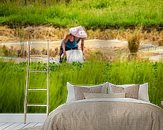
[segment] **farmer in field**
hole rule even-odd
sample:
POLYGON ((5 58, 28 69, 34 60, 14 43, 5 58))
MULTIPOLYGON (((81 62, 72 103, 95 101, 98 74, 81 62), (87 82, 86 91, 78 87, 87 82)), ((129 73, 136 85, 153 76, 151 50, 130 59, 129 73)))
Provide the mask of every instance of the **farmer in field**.
POLYGON ((81 40, 81 49, 83 53, 84 47, 84 40, 87 36, 86 32, 84 30, 81 26, 79 26, 77 27, 70 28, 68 33, 64 39, 62 41, 60 48, 60 55, 59 53, 60 57, 60 62, 62 62, 62 57, 65 56, 66 56, 66 51, 71 50, 78 50, 78 45, 81 40))

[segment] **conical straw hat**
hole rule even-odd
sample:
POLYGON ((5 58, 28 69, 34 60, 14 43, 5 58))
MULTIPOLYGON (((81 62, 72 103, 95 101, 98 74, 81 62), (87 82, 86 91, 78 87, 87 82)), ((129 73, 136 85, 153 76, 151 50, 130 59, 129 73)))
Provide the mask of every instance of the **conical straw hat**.
POLYGON ((71 34, 77 37, 82 38, 86 38, 87 36, 86 32, 84 30, 81 26, 76 26, 78 27, 73 27, 69 29, 69 34, 71 34))

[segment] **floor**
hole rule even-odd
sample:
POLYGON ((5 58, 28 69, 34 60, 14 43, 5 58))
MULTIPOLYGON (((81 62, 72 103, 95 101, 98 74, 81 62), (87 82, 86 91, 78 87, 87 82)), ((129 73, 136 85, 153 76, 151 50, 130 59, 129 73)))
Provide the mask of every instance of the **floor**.
POLYGON ((44 122, 47 117, 47 114, 45 113, 37 113, 27 114, 27 118, 26 119, 27 123, 25 125, 24 122, 24 114, 22 113, 0 113, 0 130, 17 130, 30 127, 42 126, 44 122))
POLYGON ((22 123, 18 123, 14 122, 16 123, 13 122, 11 123, 0 123, 0 130, 18 130, 24 128, 32 127, 39 126, 43 125, 43 123, 35 123, 37 122, 33 123, 31 122, 26 124, 22 123))

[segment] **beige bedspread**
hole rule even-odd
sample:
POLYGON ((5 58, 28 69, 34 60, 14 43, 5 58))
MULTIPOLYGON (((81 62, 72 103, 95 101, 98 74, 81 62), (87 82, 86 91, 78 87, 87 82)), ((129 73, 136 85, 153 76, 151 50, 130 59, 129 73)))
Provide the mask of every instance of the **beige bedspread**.
POLYGON ((43 130, 163 130, 163 109, 149 103, 145 103, 145 102, 134 99, 129 99, 125 98, 125 99, 92 99, 84 100, 62 105, 52 112, 46 120, 43 126, 43 130))

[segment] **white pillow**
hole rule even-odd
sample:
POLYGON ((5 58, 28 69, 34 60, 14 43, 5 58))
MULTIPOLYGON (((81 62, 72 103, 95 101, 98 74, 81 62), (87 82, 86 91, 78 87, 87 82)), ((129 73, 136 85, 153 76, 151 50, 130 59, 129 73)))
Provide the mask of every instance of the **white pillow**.
POLYGON ((126 93, 126 97, 125 95, 126 98, 131 98, 138 99, 139 87, 139 85, 137 84, 125 86, 121 85, 112 85, 114 84, 110 85, 111 90, 110 93, 113 93, 111 92, 116 93, 126 93))
MULTIPOLYGON (((125 88, 136 85, 137 84, 124 84, 122 85, 116 85, 116 87, 120 87, 125 88)), ((109 83, 108 92, 112 92, 112 87, 111 86, 116 84, 109 83)))
POLYGON ((163 101, 161 101, 161 105, 163 106, 163 101))
POLYGON ((70 102, 75 101, 75 97, 73 85, 68 82, 67 83, 67 92, 68 90, 67 101, 65 102, 70 102))
POLYGON ((107 94, 99 93, 84 93, 84 97, 87 99, 98 98, 125 98, 125 93, 111 93, 107 94))
POLYGON ((81 86, 73 85, 68 82, 67 83, 67 91, 68 89, 67 101, 65 102, 69 103, 67 102, 72 102, 77 100, 75 96, 75 92, 74 87, 78 87, 89 88, 93 88, 97 87, 102 86, 102 88, 101 92, 103 93, 107 93, 107 89, 109 85, 108 86, 108 82, 107 82, 103 84, 90 86, 81 86))
MULTIPOLYGON (((148 87, 148 83, 143 83, 145 84, 139 84, 139 90, 138 95, 138 99, 141 100, 148 102, 151 102, 149 100, 148 87)), ((135 85, 133 84, 125 84, 121 85, 115 85, 118 87, 123 87, 124 88, 129 87, 135 85)), ((109 83, 108 92, 112 92, 112 88, 111 87, 112 83, 109 83)))
POLYGON ((148 88, 148 83, 143 83, 145 84, 140 84, 139 86, 139 90, 138 99, 141 100, 148 102, 151 102, 149 101, 148 88))

